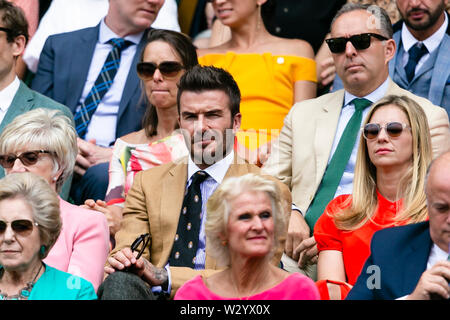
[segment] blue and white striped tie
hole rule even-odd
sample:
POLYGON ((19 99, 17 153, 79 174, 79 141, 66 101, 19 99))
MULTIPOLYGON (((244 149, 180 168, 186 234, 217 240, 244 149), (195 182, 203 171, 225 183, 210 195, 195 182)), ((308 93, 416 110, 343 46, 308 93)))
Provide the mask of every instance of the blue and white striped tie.
POLYGON ((111 86, 120 64, 122 50, 129 46, 132 42, 119 38, 114 38, 106 42, 114 46, 108 55, 102 68, 92 88, 77 112, 74 117, 75 127, 79 137, 83 139, 92 116, 95 112, 100 102, 111 86))

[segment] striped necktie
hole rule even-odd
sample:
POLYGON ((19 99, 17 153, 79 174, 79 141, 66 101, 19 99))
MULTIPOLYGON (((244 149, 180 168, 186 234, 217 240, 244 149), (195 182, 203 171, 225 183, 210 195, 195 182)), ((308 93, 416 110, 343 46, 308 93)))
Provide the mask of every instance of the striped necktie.
POLYGON ((76 131, 80 138, 84 138, 91 119, 103 97, 112 85, 115 76, 119 68, 122 50, 129 46, 132 42, 119 38, 114 38, 106 42, 114 46, 108 55, 102 68, 92 88, 76 113, 74 117, 76 131))

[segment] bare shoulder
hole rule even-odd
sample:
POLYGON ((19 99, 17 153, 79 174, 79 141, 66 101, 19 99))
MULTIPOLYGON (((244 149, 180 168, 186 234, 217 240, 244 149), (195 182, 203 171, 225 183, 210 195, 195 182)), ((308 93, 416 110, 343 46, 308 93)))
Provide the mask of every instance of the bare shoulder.
POLYGON ((288 39, 284 38, 274 37, 275 39, 273 42, 273 47, 272 51, 274 54, 287 55, 299 56, 314 59, 314 52, 312 47, 307 41, 298 39, 288 39))
POLYGON ((197 49, 197 53, 198 57, 200 57, 209 54, 217 54, 226 53, 229 47, 225 44, 222 44, 217 46, 205 48, 199 48, 197 49))
POLYGON ((132 132, 124 136, 120 137, 121 140, 127 143, 132 144, 144 144, 148 142, 148 138, 146 137, 144 129, 140 129, 142 130, 132 132))

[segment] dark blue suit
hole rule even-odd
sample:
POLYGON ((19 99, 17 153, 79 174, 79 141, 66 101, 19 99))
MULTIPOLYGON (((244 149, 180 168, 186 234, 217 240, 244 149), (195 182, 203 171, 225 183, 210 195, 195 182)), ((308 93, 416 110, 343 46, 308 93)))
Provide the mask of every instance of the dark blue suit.
POLYGON ((429 221, 420 223, 384 229, 375 233, 371 242, 371 254, 367 260, 356 283, 345 299, 350 300, 391 300, 399 298, 409 294, 413 292, 422 274, 426 269, 427 264, 432 244, 429 231, 429 221), (379 267, 380 273, 380 284, 379 288, 369 289, 367 283, 374 284, 369 278, 376 273, 366 271, 373 265, 379 267))
MULTIPOLYGON (((53 35, 48 38, 41 53, 38 68, 31 87, 35 90, 67 106, 74 113, 79 103, 87 78, 91 62, 98 39, 100 24, 96 26, 66 33, 53 35)), ((118 116, 116 128, 116 139, 131 132, 141 130, 141 124, 145 109, 144 99, 141 99, 141 89, 136 69, 137 64, 146 39, 146 32, 138 45, 125 85, 119 106, 118 116)), ((104 199, 108 183, 108 163, 103 163, 89 168, 77 187, 73 186, 71 196, 76 204, 82 204, 86 198, 104 199)))

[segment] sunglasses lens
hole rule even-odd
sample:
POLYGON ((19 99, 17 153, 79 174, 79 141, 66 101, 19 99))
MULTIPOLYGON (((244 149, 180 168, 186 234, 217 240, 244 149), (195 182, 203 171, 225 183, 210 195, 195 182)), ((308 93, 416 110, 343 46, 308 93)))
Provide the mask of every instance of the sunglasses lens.
POLYGON ((148 79, 152 78, 156 69, 156 65, 154 63, 142 62, 137 65, 137 72, 139 77, 143 79, 148 79))
POLYGON ((28 152, 24 153, 19 157, 23 164, 27 166, 32 165, 34 165, 38 160, 39 155, 38 152, 28 152))
POLYGON ((28 220, 14 220, 11 225, 13 230, 17 233, 19 234, 23 234, 28 232, 32 230, 33 226, 32 222, 28 220))
POLYGON ((370 35, 366 34, 362 34, 358 35, 355 35, 349 38, 353 46, 358 50, 362 50, 366 49, 370 46, 371 40, 371 39, 370 35))
POLYGON ((388 134, 392 137, 396 137, 400 136, 403 130, 403 125, 400 123, 396 122, 392 122, 388 124, 387 125, 386 130, 388 134))
MULTIPOLYGON (((14 220, 11 224, 11 226, 12 230, 16 233, 24 236, 30 234, 33 228, 33 223, 29 220, 14 220)), ((5 232, 7 226, 6 222, 2 221, 0 221, 0 232, 1 234, 5 232)))
POLYGON ((16 156, 11 154, 12 155, 1 155, 0 158, 0 165, 5 168, 9 169, 9 168, 13 167, 14 163, 17 158, 16 156))
POLYGON ((326 40, 327 43, 331 52, 334 53, 340 53, 345 51, 345 47, 347 40, 344 38, 333 38, 335 39, 330 39, 326 40))
POLYGON ((366 139, 373 139, 377 137, 380 131, 380 129, 379 125, 375 124, 366 124, 364 128, 364 129, 363 133, 366 139))
POLYGON ((176 62, 164 62, 159 65, 159 69, 162 74, 167 77, 173 77, 177 75, 178 73, 183 67, 180 63, 176 62))

